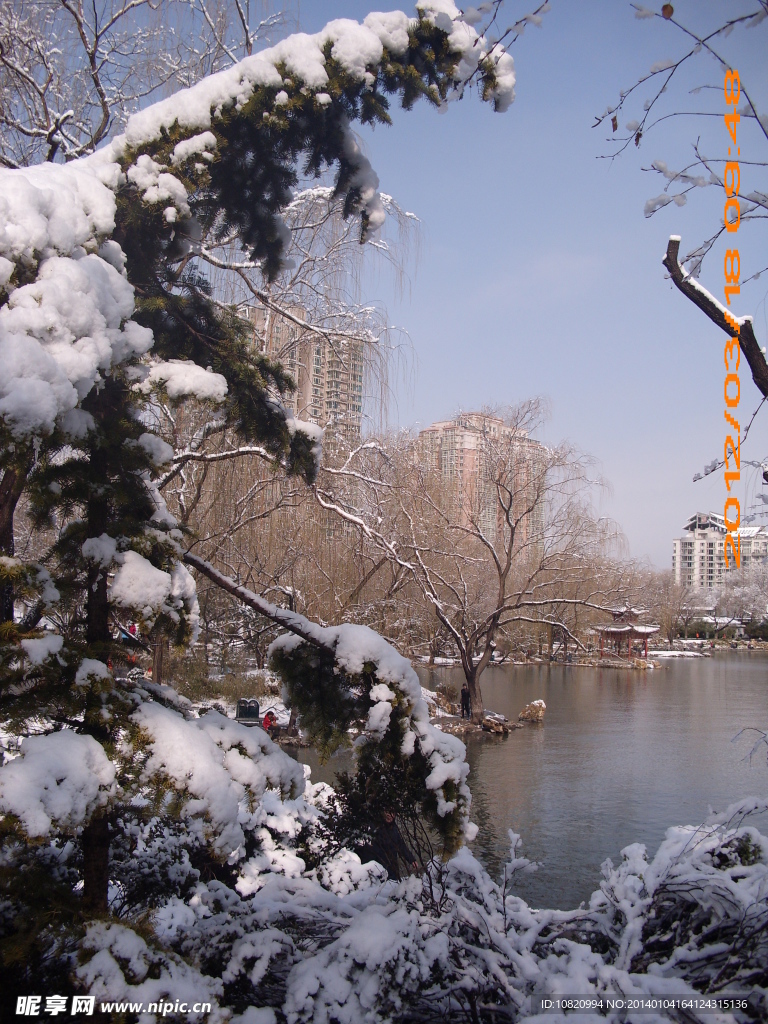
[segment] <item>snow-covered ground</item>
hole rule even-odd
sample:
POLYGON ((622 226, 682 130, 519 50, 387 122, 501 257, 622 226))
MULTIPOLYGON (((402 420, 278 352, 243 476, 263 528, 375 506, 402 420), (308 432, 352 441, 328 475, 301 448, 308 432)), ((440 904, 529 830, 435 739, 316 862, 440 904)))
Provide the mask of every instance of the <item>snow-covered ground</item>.
POLYGON ((659 650, 653 652, 653 659, 700 658, 708 657, 710 655, 701 651, 693 650, 659 650))

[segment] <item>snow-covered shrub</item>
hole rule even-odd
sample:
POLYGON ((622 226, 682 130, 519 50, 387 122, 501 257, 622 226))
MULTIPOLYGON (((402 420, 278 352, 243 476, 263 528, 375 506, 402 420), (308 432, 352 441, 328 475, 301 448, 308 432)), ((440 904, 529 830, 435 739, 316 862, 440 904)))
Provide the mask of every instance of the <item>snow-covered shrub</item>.
POLYGON ((369 835, 373 819, 384 807, 399 811, 416 809, 438 835, 443 852, 454 852, 468 833, 473 838, 475 828, 469 821, 470 793, 466 783, 468 772, 464 745, 455 737, 441 732, 430 723, 429 709, 422 696, 420 682, 410 663, 373 631, 364 626, 348 625, 318 630, 318 639, 326 645, 321 648, 297 637, 279 637, 270 648, 271 663, 285 681, 289 703, 298 710, 303 726, 324 755, 328 755, 346 740, 351 729, 361 732, 355 743, 356 771, 354 779, 346 778, 341 786, 342 810, 336 833, 348 842, 363 841, 369 835))
POLYGON ((649 971, 683 977, 699 990, 748 989, 755 985, 768 990, 768 840, 756 828, 743 821, 753 812, 766 810, 768 803, 751 799, 729 807, 724 814, 699 827, 671 827, 653 861, 649 863, 644 846, 636 844, 624 850, 622 863, 615 869, 608 861, 600 893, 593 897, 591 908, 596 915, 605 914, 603 930, 615 939, 615 962, 634 971, 649 971))

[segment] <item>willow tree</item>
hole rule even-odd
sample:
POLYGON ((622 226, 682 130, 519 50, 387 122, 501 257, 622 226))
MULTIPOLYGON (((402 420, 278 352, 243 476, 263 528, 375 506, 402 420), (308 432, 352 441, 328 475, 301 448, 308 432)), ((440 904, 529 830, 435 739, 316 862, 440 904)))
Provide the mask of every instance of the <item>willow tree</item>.
POLYGON ((592 502, 595 487, 590 460, 567 443, 547 447, 533 439, 545 420, 541 400, 531 400, 504 410, 460 414, 445 435, 430 428, 415 439, 403 435, 365 444, 340 469, 323 466, 314 489, 319 502, 357 528, 380 558, 396 568, 411 592, 431 612, 457 657, 469 689, 474 723, 480 724, 486 716, 480 678, 491 663, 499 641, 514 628, 531 635, 555 630, 579 647, 578 618, 609 611, 626 591, 628 582, 614 556, 619 538, 613 524, 596 516, 592 502))

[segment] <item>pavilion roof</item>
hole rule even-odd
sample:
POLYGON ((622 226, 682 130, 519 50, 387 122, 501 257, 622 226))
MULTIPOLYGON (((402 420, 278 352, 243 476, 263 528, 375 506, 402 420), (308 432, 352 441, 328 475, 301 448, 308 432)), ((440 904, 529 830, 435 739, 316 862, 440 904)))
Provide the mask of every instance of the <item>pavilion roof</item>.
POLYGON ((642 625, 633 623, 619 625, 614 623, 612 624, 595 626, 594 629, 598 632, 610 635, 626 635, 631 633, 634 636, 643 637, 652 635, 660 631, 661 626, 652 624, 646 625, 642 625))

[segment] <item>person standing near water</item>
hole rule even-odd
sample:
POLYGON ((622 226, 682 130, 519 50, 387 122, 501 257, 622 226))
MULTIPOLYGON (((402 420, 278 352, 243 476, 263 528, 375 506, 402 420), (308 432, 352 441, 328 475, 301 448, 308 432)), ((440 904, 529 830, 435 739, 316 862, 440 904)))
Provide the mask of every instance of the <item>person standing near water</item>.
POLYGON ((358 851, 363 863, 374 860, 381 864, 386 870, 390 878, 400 880, 409 874, 417 872, 419 867, 417 859, 406 843, 397 824, 395 810, 391 807, 385 807, 381 812, 381 819, 375 830, 370 844, 358 851))
POLYGON ((465 717, 469 719, 471 716, 470 695, 467 683, 465 681, 462 686, 461 693, 461 718, 465 717))

